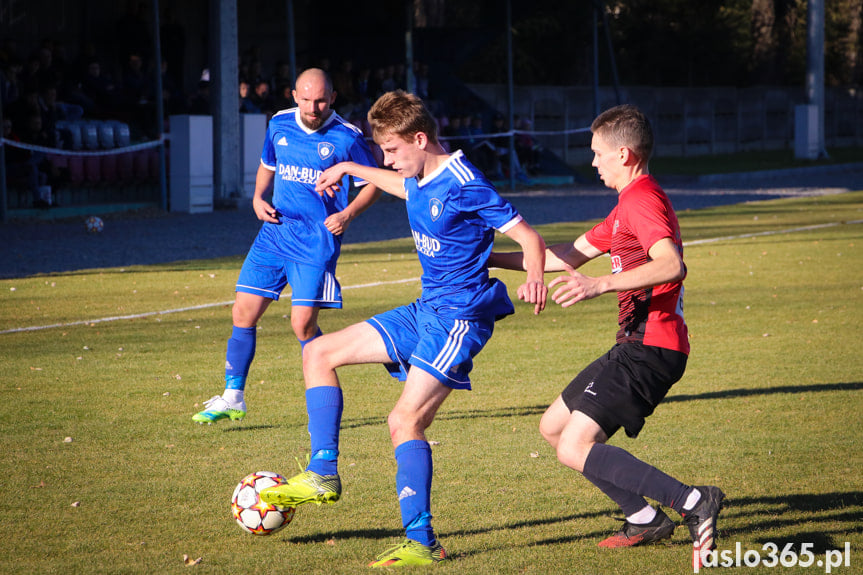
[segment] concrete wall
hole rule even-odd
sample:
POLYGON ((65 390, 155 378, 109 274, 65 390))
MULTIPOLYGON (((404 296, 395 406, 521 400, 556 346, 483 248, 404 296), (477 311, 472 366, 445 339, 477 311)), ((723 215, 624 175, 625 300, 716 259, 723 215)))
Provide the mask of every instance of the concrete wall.
MULTIPOLYGON (((806 103, 804 89, 768 87, 743 88, 723 87, 701 88, 661 88, 630 86, 621 88, 621 103, 634 103, 649 115, 655 131, 657 156, 688 156, 730 153, 753 150, 793 149, 795 105, 806 103)), ((532 120, 534 131, 562 132, 557 135, 536 135, 538 140, 570 165, 588 164, 592 158, 589 148, 590 134, 562 133, 589 127, 594 115, 593 89, 589 87, 517 86, 514 90, 514 113, 532 120)), ((827 88, 826 93, 825 125, 827 147, 863 146, 863 90, 851 88, 827 88)), ((507 112, 507 90, 505 85, 484 85, 470 84, 469 88, 500 112, 507 112)), ((617 104, 613 88, 603 87, 600 91, 600 111, 617 104)))

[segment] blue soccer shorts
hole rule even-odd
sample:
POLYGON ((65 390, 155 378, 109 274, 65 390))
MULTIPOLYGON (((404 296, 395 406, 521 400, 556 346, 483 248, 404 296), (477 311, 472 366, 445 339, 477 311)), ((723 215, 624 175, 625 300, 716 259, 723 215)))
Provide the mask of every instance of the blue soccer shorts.
POLYGON ((333 272, 325 268, 295 262, 257 248, 253 245, 248 254, 241 269, 235 291, 249 293, 278 301, 283 290, 289 283, 292 289, 291 297, 292 305, 325 308, 342 308, 342 297, 340 285, 333 272))
POLYGON ((437 378, 443 384, 454 389, 471 389, 469 374, 473 366, 473 358, 481 351, 492 335, 494 327, 494 319, 484 320, 464 320, 444 317, 426 308, 418 301, 374 316, 367 321, 382 337, 392 363, 385 365, 391 375, 401 381, 405 380, 410 366, 421 369, 437 378))

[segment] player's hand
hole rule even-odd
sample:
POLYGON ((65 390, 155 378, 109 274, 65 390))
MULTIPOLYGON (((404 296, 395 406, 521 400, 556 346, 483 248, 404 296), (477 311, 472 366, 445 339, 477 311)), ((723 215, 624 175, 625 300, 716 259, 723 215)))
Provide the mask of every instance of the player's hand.
POLYGON ((340 235, 344 233, 350 224, 351 218, 344 212, 337 212, 327 217, 324 222, 325 227, 334 235, 340 235))
POLYGON ((549 285, 549 290, 559 285, 561 286, 552 294, 552 299, 564 308, 573 305, 578 302, 596 297, 601 293, 598 288, 598 283, 596 279, 582 274, 578 272, 568 265, 565 265, 567 275, 560 276, 554 279, 549 285))
POLYGON ((269 203, 264 199, 255 197, 253 200, 253 208, 258 219, 265 222, 274 223, 279 223, 278 214, 277 210, 269 203))
POLYGON ((346 172, 339 163, 323 171, 316 182, 315 189, 322 197, 325 191, 328 196, 333 197, 341 188, 340 183, 346 172))
POLYGON ((526 302, 535 304, 534 309, 534 314, 537 315, 545 309, 548 291, 548 289, 542 281, 528 281, 520 286, 517 291, 518 298, 526 302))

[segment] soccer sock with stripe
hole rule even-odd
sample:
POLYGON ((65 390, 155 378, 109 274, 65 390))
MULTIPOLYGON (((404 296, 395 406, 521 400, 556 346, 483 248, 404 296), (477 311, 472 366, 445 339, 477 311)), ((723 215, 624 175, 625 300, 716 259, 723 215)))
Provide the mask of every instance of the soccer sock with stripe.
POLYGON ((431 526, 430 497, 433 470, 432 453, 428 442, 423 440, 409 440, 396 447, 395 454, 397 465, 396 485, 403 524, 406 530, 406 537, 427 546, 432 546, 435 542, 435 535, 431 526))
POLYGON ((341 388, 329 386, 320 386, 306 390, 306 401, 309 420, 308 429, 311 439, 311 458, 307 470, 312 471, 320 475, 333 475, 337 473, 338 459, 338 450, 341 418, 343 410, 343 396, 341 388))
POLYGON ((244 397, 244 390, 248 373, 255 354, 256 344, 256 327, 242 328, 233 326, 232 335, 227 344, 225 371, 226 388, 223 397, 227 402, 235 403, 242 401, 244 397))
MULTIPOLYGON (((595 478, 608 483, 619 489, 637 496, 648 497, 680 512, 687 497, 691 492, 691 487, 684 484, 654 467, 636 458, 621 448, 597 442, 591 449, 585 461, 583 475, 591 481, 595 478)), ((646 504, 642 503, 636 508, 622 509, 628 515, 638 511, 646 504)), ((626 502, 628 507, 635 504, 635 498, 629 498, 626 502)))

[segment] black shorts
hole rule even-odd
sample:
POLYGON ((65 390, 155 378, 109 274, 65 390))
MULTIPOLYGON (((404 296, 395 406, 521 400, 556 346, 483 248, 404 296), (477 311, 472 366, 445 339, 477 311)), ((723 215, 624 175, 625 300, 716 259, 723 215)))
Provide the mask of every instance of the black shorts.
POLYGON ((590 364, 574 378, 561 395, 566 406, 572 411, 578 410, 592 418, 610 438, 621 426, 629 437, 636 437, 644 425, 645 419, 663 399, 673 384, 683 376, 687 361, 687 355, 681 352, 637 343, 625 343, 616 345, 604 355, 590 364))

